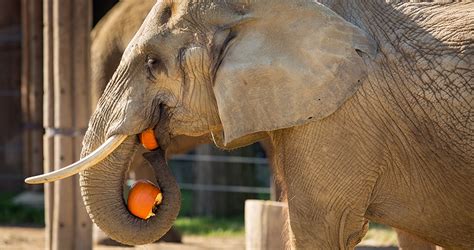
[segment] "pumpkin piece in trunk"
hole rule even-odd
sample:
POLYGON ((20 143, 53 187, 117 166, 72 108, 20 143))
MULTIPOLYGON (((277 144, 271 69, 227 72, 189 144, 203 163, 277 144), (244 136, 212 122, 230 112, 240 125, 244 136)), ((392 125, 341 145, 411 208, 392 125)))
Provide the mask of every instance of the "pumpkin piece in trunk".
POLYGON ((160 189, 152 183, 146 180, 139 180, 133 184, 129 192, 127 205, 130 212, 134 215, 142 219, 147 219, 155 215, 153 211, 155 210, 156 206, 162 202, 162 194, 160 189))

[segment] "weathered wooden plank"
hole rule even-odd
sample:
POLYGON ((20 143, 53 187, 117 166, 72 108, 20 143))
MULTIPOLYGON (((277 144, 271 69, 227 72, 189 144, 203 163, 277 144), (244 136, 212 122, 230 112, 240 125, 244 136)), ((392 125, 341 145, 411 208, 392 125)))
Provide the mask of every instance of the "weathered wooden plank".
POLYGON ((287 207, 285 203, 272 201, 254 200, 247 200, 245 203, 245 223, 246 245, 246 249, 258 250, 271 249, 285 249, 287 233, 285 229, 286 213, 287 207))
MULTIPOLYGON (((55 182, 54 194, 52 240, 52 250, 62 250, 75 249, 74 245, 76 241, 80 241, 83 240, 75 236, 75 199, 76 201, 75 190, 73 187, 75 183, 74 178, 69 178, 62 180, 55 182)), ((73 139, 69 136, 61 136, 56 135, 54 138, 55 150, 54 160, 56 169, 67 165, 73 162, 73 139)))
MULTIPOLYGON (((53 0, 44 0, 43 5, 43 42, 44 46, 43 59, 44 72, 43 79, 43 89, 44 93, 43 100, 43 125, 46 129, 54 126, 54 106, 53 55, 53 13, 52 9, 53 5, 53 0)), ((54 202, 54 189, 55 183, 44 184, 45 204, 45 249, 52 249, 52 237, 54 202)), ((43 154, 44 160, 43 169, 44 173, 54 171, 54 138, 47 129, 43 139, 44 144, 43 149, 43 154)))
MULTIPOLYGON (((90 101, 90 33, 92 18, 92 1, 74 0, 74 12, 73 16, 75 21, 74 44, 73 54, 74 62, 74 106, 75 122, 74 126, 79 135, 74 138, 74 159, 79 160, 82 147, 83 133, 87 127, 91 112, 90 101)), ((75 176, 75 198, 76 196, 75 230, 76 236, 82 240, 75 242, 75 249, 88 249, 92 248, 92 223, 82 202, 79 184, 79 177, 75 176)))
MULTIPOLYGON (((44 97, 43 106, 44 104, 43 113, 43 123, 46 128, 53 127, 54 125, 54 94, 53 90, 54 86, 53 75, 53 15, 52 11, 53 3, 52 5, 53 0, 44 0, 43 5, 43 25, 44 29, 43 30, 44 34, 43 38, 44 50, 43 54, 44 72, 43 78, 44 82, 44 97)), ((49 167, 46 163, 44 167, 49 167)))
MULTIPOLYGON (((52 51, 45 52, 45 88, 53 88, 48 90, 53 92, 54 100, 45 101, 45 114, 52 116, 52 120, 45 118, 47 136, 52 136, 54 143, 54 153, 52 157, 53 164, 55 169, 61 168, 79 159, 81 147, 82 133, 85 129, 90 115, 89 98, 89 36, 91 24, 91 0, 45 0, 45 36, 49 36, 49 40, 45 40, 46 47, 52 51), (51 81, 52 85, 46 82, 46 77, 51 81)), ((83 205, 78 183, 78 176, 57 182, 54 187, 53 209, 51 222, 52 228, 48 237, 51 241, 50 249, 91 249, 91 223, 83 205)), ((46 136, 45 143, 50 140, 46 136)))
MULTIPOLYGON (((43 108, 42 104, 43 100, 43 43, 42 35, 43 31, 42 20, 42 0, 29 0, 29 12, 31 17, 30 22, 31 23, 30 30, 31 37, 30 44, 30 78, 31 87, 29 92, 30 116, 30 123, 32 124, 31 137, 31 151, 31 175, 36 175, 42 173, 43 169, 43 142, 42 144, 43 130, 42 126, 43 120, 43 108)), ((34 185, 35 189, 40 189, 42 186, 34 185)))
MULTIPOLYGON (((42 114, 43 90, 43 47, 42 35, 43 31, 42 20, 42 0, 22 0, 22 74, 21 81, 23 137, 23 175, 30 176, 40 174, 43 170, 42 134, 43 134, 42 124, 43 112, 42 114)), ((26 185, 29 190, 39 190, 42 186, 34 185, 26 185)))
MULTIPOLYGON (((54 106, 54 132, 71 130, 73 127, 73 84, 73 74, 71 64, 73 61, 72 48, 73 50, 73 21, 72 17, 73 9, 73 5, 72 0, 53 0, 53 72, 54 106)), ((68 178, 55 183, 53 213, 52 244, 52 250, 74 249, 75 235, 75 193, 74 186, 75 182, 73 178, 68 178)), ((54 168, 58 169, 74 162, 74 141, 72 137, 67 135, 65 136, 59 133, 54 135, 54 168)))
POLYGON ((27 0, 22 0, 21 3, 22 27, 22 61, 21 84, 21 103, 22 113, 21 111, 23 128, 22 133, 22 147, 23 145, 22 162, 23 174, 26 176, 31 176, 30 166, 31 162, 31 149, 30 144, 31 140, 30 135, 31 135, 30 131, 26 125, 30 122, 29 98, 30 86, 30 66, 29 62, 30 50, 30 44, 29 44, 31 33, 29 32, 31 24, 30 22, 31 18, 29 11, 29 5, 27 0))
MULTIPOLYGON (((52 249, 53 221, 54 201, 54 191, 55 183, 48 183, 44 185, 45 209, 44 214, 45 212, 45 249, 52 249)), ((44 161, 44 173, 49 172, 53 170, 54 162, 54 137, 50 135, 44 135, 43 139, 44 145, 43 149, 44 161)))

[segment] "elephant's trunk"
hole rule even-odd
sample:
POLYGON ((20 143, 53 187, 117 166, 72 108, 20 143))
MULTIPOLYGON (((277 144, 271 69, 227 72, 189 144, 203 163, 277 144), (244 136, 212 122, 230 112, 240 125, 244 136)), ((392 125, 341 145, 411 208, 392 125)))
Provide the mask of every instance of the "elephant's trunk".
POLYGON ((141 219, 130 214, 126 206, 123 196, 123 186, 129 165, 136 147, 133 137, 129 137, 111 154, 104 160, 95 166, 81 173, 80 183, 83 198, 88 212, 94 222, 113 239, 122 243, 130 245, 135 245, 149 243, 157 240, 163 236, 171 227, 178 214, 180 207, 180 193, 179 188, 166 163, 164 156, 164 152, 160 149, 156 151, 144 154, 145 158, 149 161, 155 172, 155 176, 163 194, 163 201, 159 206, 155 216, 145 220, 141 219))

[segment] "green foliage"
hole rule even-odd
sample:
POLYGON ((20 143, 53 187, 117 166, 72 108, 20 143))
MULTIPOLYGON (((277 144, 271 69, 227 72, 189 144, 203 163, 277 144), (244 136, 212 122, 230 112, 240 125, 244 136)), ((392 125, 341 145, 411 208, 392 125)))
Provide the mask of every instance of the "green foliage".
POLYGON ((32 208, 13 204, 13 199, 16 194, 10 193, 0 193, 0 224, 30 225, 44 226, 44 210, 42 209, 32 208))
POLYGON ((175 225, 179 231, 185 235, 217 236, 235 236, 244 234, 244 221, 242 217, 230 218, 219 218, 197 217, 180 217, 176 220, 175 225))

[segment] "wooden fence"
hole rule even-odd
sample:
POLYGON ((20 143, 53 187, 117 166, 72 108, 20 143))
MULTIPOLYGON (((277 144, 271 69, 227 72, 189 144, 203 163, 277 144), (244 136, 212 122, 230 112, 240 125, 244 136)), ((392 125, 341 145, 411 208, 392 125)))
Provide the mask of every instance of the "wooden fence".
POLYGON ((20 82, 21 68, 21 28, 20 1, 14 0, 2 0, 0 8, 0 174, 0 190, 5 191, 15 191, 19 190, 23 187, 22 164, 21 153, 22 155, 22 127, 21 86, 20 82))
MULTIPOLYGON (((43 143, 42 141, 44 132, 43 125, 43 14, 42 12, 43 0, 21 0, 22 30, 22 41, 21 100, 23 128, 22 133, 22 166, 24 176, 31 176, 43 173, 43 143)), ((43 185, 25 185, 26 188, 32 190, 41 190, 43 185)))

